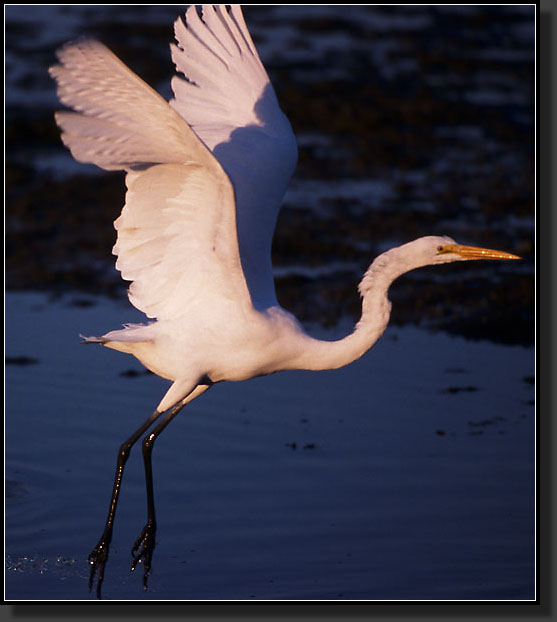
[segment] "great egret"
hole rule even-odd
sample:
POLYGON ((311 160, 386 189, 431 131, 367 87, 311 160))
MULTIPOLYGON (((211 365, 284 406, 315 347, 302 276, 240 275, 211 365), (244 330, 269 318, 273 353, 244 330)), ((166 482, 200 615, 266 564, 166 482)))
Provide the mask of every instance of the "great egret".
POLYGON ((122 278, 132 282, 128 292, 131 303, 153 320, 84 340, 134 355, 147 369, 173 382, 157 407, 139 429, 119 447, 115 479, 106 524, 98 544, 90 555, 90 589, 98 572, 97 591, 99 598, 123 472, 132 445, 158 420, 157 424, 143 441, 148 510, 147 522, 132 550, 132 570, 143 561, 145 587, 155 544, 156 522, 150 457, 155 439, 183 407, 218 382, 243 380, 288 369, 322 370, 341 367, 362 356, 384 332, 392 309, 386 293, 392 282, 403 273, 422 266, 474 259, 518 259, 510 253, 461 245, 448 237, 425 236, 379 255, 368 268, 358 288, 362 298, 362 315, 353 332, 343 339, 331 342, 317 340, 306 334, 294 316, 279 306, 275 295, 270 248, 279 206, 297 161, 296 141, 288 120, 282 112, 238 6, 203 6, 201 16, 193 5, 175 23, 176 44, 171 44, 172 58, 179 73, 171 80, 174 97, 168 104, 103 45, 91 39, 68 44, 56 53, 60 63, 51 68, 61 102, 74 110, 55 113, 63 141, 77 161, 95 164, 106 170, 125 170, 127 189, 125 206, 115 224, 118 239, 113 249, 122 278))

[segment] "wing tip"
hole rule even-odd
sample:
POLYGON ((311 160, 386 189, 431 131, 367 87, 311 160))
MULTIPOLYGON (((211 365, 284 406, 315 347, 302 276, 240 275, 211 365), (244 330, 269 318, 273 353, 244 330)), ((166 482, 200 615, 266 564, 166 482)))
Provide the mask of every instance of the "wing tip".
MULTIPOLYGON (((109 51, 106 45, 94 38, 86 36, 82 36, 71 40, 56 49, 55 53, 60 64, 64 65, 68 62, 73 60, 71 57, 78 53, 82 53, 93 50, 101 51, 109 51)), ((49 70, 57 66, 55 65, 49 69, 49 70)))

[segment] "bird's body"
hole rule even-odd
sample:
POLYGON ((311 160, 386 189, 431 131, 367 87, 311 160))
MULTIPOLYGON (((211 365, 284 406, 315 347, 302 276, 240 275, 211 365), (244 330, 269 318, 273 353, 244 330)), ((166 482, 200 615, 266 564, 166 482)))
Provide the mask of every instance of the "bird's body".
POLYGON ((74 110, 56 113, 63 140, 78 161, 93 163, 106 170, 126 170, 126 204, 115 224, 117 240, 113 250, 123 278, 131 282, 129 300, 151 320, 146 324, 132 325, 84 340, 134 355, 145 367, 173 383, 149 419, 121 448, 107 525, 101 539, 91 555, 92 575, 99 566, 99 595, 123 468, 130 446, 168 409, 172 409, 144 442, 149 511, 148 524, 134 548, 148 570, 154 539, 154 511, 150 457, 153 439, 181 408, 216 382, 243 380, 288 369, 329 369, 341 367, 363 355, 378 339, 389 322, 390 308, 387 292, 392 282, 404 272, 423 266, 469 259, 513 259, 515 255, 459 245, 447 237, 427 236, 381 254, 369 267, 359 285, 363 313, 353 332, 337 342, 320 341, 308 335, 294 316, 279 306, 275 294, 271 261, 271 242, 280 205, 297 161, 296 141, 246 27, 240 8, 220 6, 187 9, 185 23, 179 18, 174 25, 178 44, 170 47, 178 73, 171 82, 175 97, 168 104, 99 42, 86 40, 67 45, 58 52, 60 64, 51 68, 61 101, 74 110))
MULTIPOLYGON (((191 379, 208 379, 213 383, 226 380, 239 381, 285 369, 294 369, 303 347, 303 343, 309 339, 295 318, 279 307, 271 307, 262 311, 250 309, 242 317, 242 322, 231 322, 225 308, 204 317, 202 312, 197 321, 188 324, 181 319, 158 321, 146 326, 132 326, 109 333, 100 338, 89 338, 116 350, 133 354, 149 369, 164 378, 180 383, 191 379)), ((158 410, 166 410, 162 404, 158 410)), ((236 308, 229 311, 236 313, 236 308)))
POLYGON ((145 325, 132 325, 99 337, 87 338, 87 342, 99 342, 108 347, 135 355, 149 370, 174 382, 157 409, 162 412, 187 395, 194 385, 226 381, 239 381, 284 370, 304 369, 311 370, 335 369, 346 365, 360 357, 374 344, 384 331, 389 321, 391 306, 388 296, 388 289, 394 280, 408 270, 430 264, 451 262, 461 259, 452 252, 439 253, 438 248, 461 247, 448 237, 427 236, 381 254, 367 270, 359 286, 362 302, 362 315, 353 332, 343 339, 329 342, 315 339, 308 335, 294 316, 277 304, 259 310, 251 303, 240 305, 233 299, 223 300, 221 296, 210 300, 206 297, 188 302, 187 314, 145 325))
MULTIPOLYGON (((146 325, 133 325, 96 337, 86 339, 135 356, 152 372, 175 383, 159 404, 158 409, 161 413, 189 393, 192 385, 228 381, 240 381, 282 370, 306 369, 311 370, 334 369, 345 365, 360 357, 374 344, 384 331, 389 321, 391 306, 387 294, 391 282, 408 269, 408 254, 416 260, 416 268, 423 265, 439 245, 455 244, 450 238, 430 236, 384 253, 372 263, 360 285, 362 300, 362 316, 353 333, 338 341, 322 341, 309 336, 294 316, 277 304, 261 310, 250 304, 240 306, 232 299, 224 301, 220 298, 191 301, 186 315, 156 321, 146 325), (416 254, 417 246, 422 248, 422 254, 416 254)), ((440 261, 453 261, 450 255, 440 255, 440 261)))

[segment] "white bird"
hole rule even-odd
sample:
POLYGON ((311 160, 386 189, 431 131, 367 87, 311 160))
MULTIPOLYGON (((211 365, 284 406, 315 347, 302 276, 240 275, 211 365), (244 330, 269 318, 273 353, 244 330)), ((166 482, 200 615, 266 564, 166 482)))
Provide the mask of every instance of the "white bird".
POLYGON ((403 273, 422 266, 472 259, 518 259, 510 253, 459 245, 449 237, 426 236, 383 253, 368 268, 358 288, 362 298, 362 314, 352 333, 343 339, 329 342, 311 338, 292 314, 280 307, 275 296, 271 260, 271 241, 280 204, 296 164, 297 146, 291 127, 281 109, 238 6, 203 6, 201 16, 193 5, 174 23, 177 45, 171 44, 171 54, 178 74, 172 79, 173 99, 168 103, 100 43, 90 39, 68 44, 57 52, 59 63, 50 69, 62 103, 74 110, 55 113, 63 141, 77 161, 94 164, 106 170, 125 170, 127 190, 125 205, 115 224, 118 239, 113 249, 122 278, 132 282, 128 292, 131 303, 153 320, 85 339, 135 356, 145 367, 173 383, 149 418, 120 448, 106 528, 91 555, 90 588, 98 571, 97 592, 99 598, 121 481, 130 448, 162 414, 166 414, 143 441, 148 503, 148 521, 132 550, 132 570, 143 561, 145 587, 155 541, 156 526, 150 456, 155 437, 182 408, 217 382, 243 380, 283 370, 318 370, 339 368, 362 356, 379 338, 388 324, 391 306, 386 294, 392 282, 403 273))

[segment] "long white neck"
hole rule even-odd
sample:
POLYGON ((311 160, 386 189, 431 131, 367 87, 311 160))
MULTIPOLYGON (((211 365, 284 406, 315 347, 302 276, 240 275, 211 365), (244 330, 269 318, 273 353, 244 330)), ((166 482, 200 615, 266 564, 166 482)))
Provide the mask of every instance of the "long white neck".
POLYGON ((308 337, 298 362, 299 368, 313 370, 335 369, 347 365, 360 357, 375 344, 384 331, 390 318, 391 304, 387 296, 388 289, 394 280, 409 269, 407 265, 402 266, 399 248, 382 253, 370 266, 359 285, 359 290, 362 297, 362 314, 352 333, 344 338, 337 341, 324 341, 308 337))

